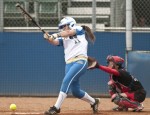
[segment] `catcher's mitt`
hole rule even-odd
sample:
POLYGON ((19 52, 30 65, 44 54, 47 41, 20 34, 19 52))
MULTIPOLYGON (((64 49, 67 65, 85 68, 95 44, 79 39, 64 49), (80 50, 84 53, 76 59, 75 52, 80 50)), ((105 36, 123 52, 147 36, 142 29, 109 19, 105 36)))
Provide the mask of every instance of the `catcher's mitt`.
POLYGON ((89 57, 88 55, 88 68, 86 69, 92 69, 99 68, 99 65, 96 59, 92 57, 89 57))

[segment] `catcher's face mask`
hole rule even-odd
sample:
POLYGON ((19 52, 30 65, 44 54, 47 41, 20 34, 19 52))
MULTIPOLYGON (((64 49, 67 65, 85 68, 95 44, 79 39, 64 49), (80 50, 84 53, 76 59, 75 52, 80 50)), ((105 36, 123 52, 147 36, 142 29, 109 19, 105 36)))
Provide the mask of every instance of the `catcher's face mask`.
POLYGON ((118 56, 113 56, 109 55, 109 57, 108 55, 106 59, 108 64, 110 63, 108 62, 113 62, 114 64, 113 63, 114 66, 117 65, 120 67, 122 67, 123 62, 124 64, 124 59, 118 56))
POLYGON ((115 63, 113 61, 109 61, 108 63, 107 61, 107 66, 113 69, 115 68, 115 63))

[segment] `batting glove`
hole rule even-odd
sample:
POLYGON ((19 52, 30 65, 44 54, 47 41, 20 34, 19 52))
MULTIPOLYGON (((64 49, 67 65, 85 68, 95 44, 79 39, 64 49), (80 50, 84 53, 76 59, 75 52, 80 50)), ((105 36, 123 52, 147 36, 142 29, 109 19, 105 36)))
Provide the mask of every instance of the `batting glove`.
POLYGON ((53 39, 55 39, 61 36, 60 33, 54 33, 56 34, 52 34, 53 39))
POLYGON ((44 37, 47 41, 51 36, 51 34, 50 36, 47 32, 46 34, 45 32, 44 37))

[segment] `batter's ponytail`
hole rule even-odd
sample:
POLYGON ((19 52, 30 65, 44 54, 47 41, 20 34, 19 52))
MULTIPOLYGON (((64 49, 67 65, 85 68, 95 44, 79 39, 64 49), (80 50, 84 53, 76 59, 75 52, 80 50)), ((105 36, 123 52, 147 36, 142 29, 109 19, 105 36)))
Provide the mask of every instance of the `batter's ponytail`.
POLYGON ((88 26, 82 25, 81 27, 85 30, 86 40, 87 38, 90 39, 90 40, 93 44, 95 42, 95 38, 94 34, 88 26))

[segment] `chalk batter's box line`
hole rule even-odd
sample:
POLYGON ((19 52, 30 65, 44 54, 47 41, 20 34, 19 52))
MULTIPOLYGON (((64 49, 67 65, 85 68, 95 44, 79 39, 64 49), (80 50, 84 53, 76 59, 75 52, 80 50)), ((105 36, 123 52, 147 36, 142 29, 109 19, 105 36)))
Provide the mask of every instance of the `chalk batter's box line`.
POLYGON ((44 113, 36 112, 15 112, 10 115, 44 115, 44 113))

